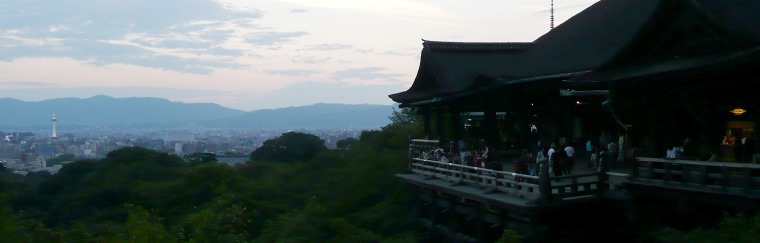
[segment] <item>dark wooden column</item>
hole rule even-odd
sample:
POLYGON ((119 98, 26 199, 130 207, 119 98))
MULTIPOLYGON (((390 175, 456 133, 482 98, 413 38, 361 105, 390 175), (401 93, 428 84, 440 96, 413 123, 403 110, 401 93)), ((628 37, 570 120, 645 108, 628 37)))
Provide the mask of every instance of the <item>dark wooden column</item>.
POLYGON ((492 149, 490 150, 495 150, 500 147, 500 143, 499 134, 496 121, 496 113, 493 109, 489 108, 484 113, 485 125, 486 131, 486 135, 488 146, 492 149))
POLYGON ((430 108, 424 107, 420 109, 423 116, 424 129, 424 133, 427 138, 430 138, 431 136, 431 118, 432 120, 430 108))
POLYGON ((436 119, 435 117, 436 122, 435 126, 436 126, 436 134, 437 139, 442 140, 444 139, 445 135, 444 119, 445 115, 444 111, 440 108, 436 110, 436 119))
POLYGON ((453 107, 451 112, 452 114, 452 119, 451 123, 452 125, 452 133, 453 147, 451 152, 459 152, 460 150, 459 145, 459 141, 462 139, 461 134, 462 125, 461 118, 461 114, 458 108, 454 107, 453 107))

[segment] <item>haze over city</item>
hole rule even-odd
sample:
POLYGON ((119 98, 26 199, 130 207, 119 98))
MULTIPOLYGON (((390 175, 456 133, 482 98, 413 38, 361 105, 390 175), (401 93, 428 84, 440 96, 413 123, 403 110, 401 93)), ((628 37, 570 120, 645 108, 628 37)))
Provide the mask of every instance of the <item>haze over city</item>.
MULTIPOLYGON (((307 105, 321 102, 356 104, 393 104, 386 95, 406 90, 413 82, 419 63, 421 40, 491 42, 530 42, 549 31, 550 1, 521 0, 505 1, 479 1, 475 4, 463 1, 432 1, 390 0, 386 1, 348 0, 309 1, 301 0, 237 1, 233 0, 101 1, 84 0, 43 2, 18 0, 0 2, 0 97, 32 101, 66 97, 86 98, 97 95, 117 97, 158 97, 175 101, 213 103, 244 111, 307 105)), ((555 26, 596 2, 591 0, 555 0, 555 26)))

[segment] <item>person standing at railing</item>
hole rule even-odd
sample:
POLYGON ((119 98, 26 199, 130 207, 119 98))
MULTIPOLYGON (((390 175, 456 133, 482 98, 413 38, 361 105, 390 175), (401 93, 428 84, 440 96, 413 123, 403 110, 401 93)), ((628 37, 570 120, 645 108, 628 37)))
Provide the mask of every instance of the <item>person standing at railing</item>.
POLYGON ((475 159, 475 167, 479 167, 481 168, 485 167, 484 163, 484 157, 476 152, 475 159))
POLYGON ((555 163, 558 157, 554 157, 556 150, 555 151, 556 144, 552 143, 549 148, 547 152, 547 156, 549 161, 549 174, 552 175, 558 176, 559 174, 557 170, 557 163, 555 163))
POLYGON ((530 153, 535 153, 538 151, 539 147, 539 141, 540 137, 537 128, 534 124, 530 124, 529 140, 528 144, 529 146, 528 148, 530 153))
POLYGON ((515 162, 514 167, 514 172, 520 174, 528 174, 528 168, 530 159, 530 155, 526 149, 525 148, 522 152, 521 156, 518 161, 515 162))
POLYGON ((613 161, 617 161, 618 153, 619 152, 618 149, 619 149, 618 145, 616 141, 613 140, 609 142, 607 149, 607 156, 610 158, 606 158, 605 162, 608 163, 607 166, 612 166, 613 161))
POLYGON ((597 167, 599 158, 595 147, 592 146, 592 150, 590 155, 589 158, 588 164, 588 168, 595 168, 597 167))
POLYGON ((608 146, 611 141, 610 142, 610 138, 607 134, 605 130, 603 130, 600 136, 598 146, 602 151, 608 151, 608 146))
POLYGON ((475 155, 476 153, 473 151, 469 152, 465 152, 465 154, 463 158, 463 161, 466 166, 474 166, 475 164, 475 159, 474 161, 475 155))
POLYGON ((572 147, 570 143, 568 143, 564 149, 565 154, 566 152, 564 171, 566 175, 570 175, 571 174, 574 167, 575 161, 574 157, 575 151, 573 147, 572 147))
POLYGON ((742 163, 743 162, 752 162, 753 157, 755 153, 755 142, 754 135, 750 135, 748 136, 747 136, 744 142, 744 154, 742 163))
POLYGON ((532 175, 538 175, 540 168, 539 162, 542 161, 547 160, 548 162, 548 158, 546 155, 544 151, 547 150, 543 147, 545 146, 539 146, 539 147, 535 155, 535 161, 534 174, 532 175))

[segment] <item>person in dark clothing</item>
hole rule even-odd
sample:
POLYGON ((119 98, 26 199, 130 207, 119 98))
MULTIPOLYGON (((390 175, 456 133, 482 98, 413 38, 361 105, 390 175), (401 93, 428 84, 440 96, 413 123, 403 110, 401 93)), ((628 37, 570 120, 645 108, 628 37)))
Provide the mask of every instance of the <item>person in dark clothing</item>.
POLYGON ((562 176, 564 171, 566 153, 562 150, 556 148, 556 145, 552 144, 553 153, 550 156, 551 164, 552 162, 553 172, 554 176, 562 176))
POLYGON ((747 137, 744 142, 744 154, 742 163, 743 162, 752 162, 752 159, 755 153, 755 146, 756 140, 755 142, 754 136, 747 136, 747 137))
POLYGON ((534 124, 531 124, 530 127, 528 146, 528 148, 530 153, 534 153, 538 152, 538 146, 540 138, 537 128, 534 124))
POLYGON ((603 151, 608 151, 608 145, 610 142, 610 138, 607 134, 606 131, 602 131, 602 134, 600 135, 598 147, 603 151))
POLYGON ((745 143, 744 145, 745 140, 743 136, 742 138, 741 136, 737 138, 735 144, 735 161, 739 162, 743 162, 744 161, 745 149, 745 143))
POLYGON ((516 173, 523 174, 528 174, 528 168, 530 161, 531 158, 528 153, 527 150, 523 150, 521 156, 514 166, 514 170, 516 173))

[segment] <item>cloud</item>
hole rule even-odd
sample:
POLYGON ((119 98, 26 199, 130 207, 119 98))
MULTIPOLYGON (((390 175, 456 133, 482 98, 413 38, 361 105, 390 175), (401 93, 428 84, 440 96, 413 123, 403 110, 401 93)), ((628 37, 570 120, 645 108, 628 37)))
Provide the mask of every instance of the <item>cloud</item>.
POLYGON ((407 89, 401 84, 358 85, 345 83, 332 83, 312 81, 307 81, 291 85, 263 96, 259 96, 247 102, 255 103, 262 108, 272 108, 293 106, 308 105, 319 103, 367 104, 393 104, 393 102, 387 95, 403 91, 407 89))
POLYGON ((369 53, 374 52, 374 49, 358 49, 355 51, 366 54, 369 53))
POLYGON ((248 42, 259 45, 273 45, 286 42, 290 42, 295 38, 304 36, 310 34, 301 30, 297 32, 261 32, 252 34, 252 36, 247 37, 246 40, 248 42))
POLYGON ((301 56, 297 56, 291 60, 294 63, 314 64, 319 64, 327 62, 332 59, 329 57, 319 57, 311 56, 305 57, 301 56))
POLYGON ((50 85, 48 83, 40 82, 0 82, 0 85, 7 86, 12 86, 31 87, 42 87, 50 85))
POLYGON ((288 70, 265 70, 266 73, 275 75, 292 76, 307 76, 315 73, 318 71, 313 70, 295 69, 292 69, 288 70))
POLYGON ((0 2, 0 31, 0 54, 0 60, 12 60, 25 57, 69 57, 98 64, 125 63, 149 67, 155 65, 160 68, 192 73, 209 73, 212 68, 217 67, 236 68, 241 66, 229 57, 240 57, 251 51, 241 48, 233 48, 224 44, 235 37, 241 29, 236 26, 248 25, 262 17, 262 13, 254 9, 232 9, 213 0, 171 0, 153 1, 147 0, 113 1, 87 0, 52 1, 41 4, 28 0, 7 0, 0 2), (204 58, 196 58, 192 56, 204 56, 204 58))
POLYGON ((423 1, 395 0, 385 0, 381 1, 373 0, 322 0, 318 1, 308 0, 280 0, 293 3, 303 6, 318 8, 338 9, 350 12, 357 12, 363 14, 369 14, 402 19, 424 21, 431 21, 455 19, 456 15, 444 10, 438 3, 423 3, 423 1))
POLYGON ((295 9, 291 9, 290 12, 293 13, 303 13, 307 12, 307 9, 297 8, 293 8, 295 9))
POLYGON ((332 77, 337 80, 359 79, 360 80, 387 79, 393 79, 405 76, 404 74, 386 73, 381 72, 386 70, 386 68, 376 67, 366 67, 362 68, 356 68, 348 69, 340 71, 333 73, 332 77))
POLYGON ((416 54, 403 53, 390 50, 382 53, 383 55, 400 56, 413 56, 416 54))
MULTIPOLYGON (((80 40, 63 41, 66 48, 49 48, 37 47, 36 51, 27 49, 23 50, 19 50, 19 55, 35 56, 30 54, 37 54, 48 57, 72 57, 80 60, 84 60, 88 63, 100 66, 116 63, 128 64, 198 74, 210 74, 213 67, 239 68, 245 66, 228 61, 218 60, 196 57, 181 57, 159 53, 138 46, 122 44, 113 44, 100 41, 80 40)), ((226 50, 214 50, 217 52, 222 52, 226 50)))
POLYGON ((312 51, 329 51, 338 50, 349 49, 353 47, 353 45, 343 44, 328 44, 324 43, 326 44, 321 44, 309 46, 299 50, 312 51))

